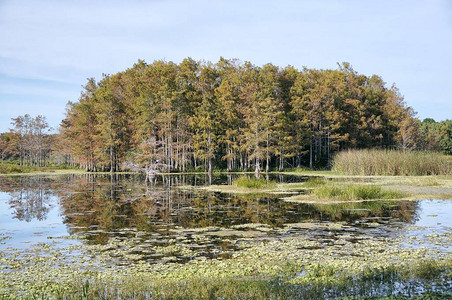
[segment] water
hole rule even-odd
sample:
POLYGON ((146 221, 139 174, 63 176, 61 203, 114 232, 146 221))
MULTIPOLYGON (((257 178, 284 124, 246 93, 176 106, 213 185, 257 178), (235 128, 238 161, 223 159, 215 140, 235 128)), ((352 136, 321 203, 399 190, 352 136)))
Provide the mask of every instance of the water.
MULTIPOLYGON (((0 177, 0 249, 26 249, 37 243, 48 243, 61 247, 85 243, 92 244, 105 244, 113 239, 120 241, 133 239, 135 246, 140 246, 140 250, 133 249, 135 254, 142 254, 144 260, 159 262, 167 255, 180 262, 192 259, 181 253, 163 254, 145 250, 181 243, 209 258, 218 257, 228 258, 235 251, 239 251, 240 247, 234 240, 268 239, 291 235, 309 235, 328 244, 344 236, 349 239, 358 241, 364 236, 391 236, 404 235, 409 240, 421 240, 421 245, 435 247, 443 251, 451 250, 451 246, 440 242, 443 235, 449 234, 452 227, 452 219, 448 217, 452 211, 452 201, 442 200, 400 201, 396 202, 384 201, 347 204, 321 205, 291 203, 280 200, 284 195, 255 194, 251 195, 224 194, 190 188, 209 184, 231 184, 232 176, 218 176, 210 179, 202 175, 179 175, 159 177, 152 184, 144 185, 144 177, 136 175, 67 175, 44 177, 40 176, 0 177), (316 229, 293 225, 287 230, 287 224, 321 224, 341 221, 346 226, 340 230, 320 228, 316 229), (82 234, 84 238, 67 239, 82 234)), ((302 177, 278 175, 268 178, 280 182, 299 182, 307 179, 302 177)), ((411 243, 407 242, 405 247, 412 247, 411 243)))

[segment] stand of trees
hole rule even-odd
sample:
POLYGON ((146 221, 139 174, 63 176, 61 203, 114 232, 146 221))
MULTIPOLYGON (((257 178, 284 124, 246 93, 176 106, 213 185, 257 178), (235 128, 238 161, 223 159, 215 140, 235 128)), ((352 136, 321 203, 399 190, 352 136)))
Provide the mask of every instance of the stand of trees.
POLYGON ((206 171, 212 171, 214 167, 229 170, 243 170, 254 169, 257 174, 262 170, 283 169, 287 166, 295 167, 305 165, 312 167, 328 165, 334 152, 346 148, 388 147, 415 148, 418 129, 418 123, 411 108, 407 107, 396 87, 387 88, 381 78, 375 75, 369 77, 356 73, 348 63, 341 64, 337 70, 318 70, 305 68, 299 71, 290 66, 282 68, 269 64, 259 67, 248 62, 242 63, 236 60, 221 59, 216 63, 195 61, 187 57, 179 64, 159 60, 151 64, 139 61, 131 68, 113 75, 106 75, 98 82, 91 78, 86 84, 78 102, 69 103, 66 118, 63 122, 61 135, 65 139, 66 151, 88 170, 105 170, 118 171, 123 162, 132 161, 141 164, 163 163, 170 170, 184 171, 190 168, 204 167, 206 171))
POLYGON ((426 150, 441 151, 448 155, 452 155, 452 120, 448 120, 437 122, 430 118, 428 118, 423 120, 420 124, 420 147, 426 150))
POLYGON ((13 129, 10 132, 1 134, 0 137, 0 145, 1 161, 13 158, 18 159, 20 165, 39 166, 46 166, 50 157, 53 136, 49 134, 50 128, 44 116, 39 115, 34 118, 27 114, 13 119, 12 120, 13 129))
MULTIPOLYGON (((269 64, 259 67, 247 62, 222 58, 215 64, 186 58, 179 64, 159 60, 149 64, 141 60, 125 71, 112 75, 106 75, 98 82, 89 78, 77 102, 68 103, 66 117, 62 122, 58 139, 52 140, 60 161, 72 165, 76 164, 88 171, 117 171, 125 168, 151 170, 157 167, 171 171, 204 170, 211 172, 215 168, 228 170, 254 170, 258 175, 260 171, 281 170, 287 167, 328 167, 334 152, 352 148, 399 148, 405 151, 416 149, 440 150, 451 155, 452 149, 451 121, 436 122, 430 118, 420 122, 394 85, 388 88, 383 80, 377 75, 368 76, 357 73, 349 63, 340 64, 336 70, 296 69, 290 66, 283 68, 269 64)), ((2 157, 20 157, 21 163, 45 164, 49 147, 45 146, 46 119, 40 116, 33 119, 27 115, 13 120, 14 130, 1 135, 0 146, 2 157)))

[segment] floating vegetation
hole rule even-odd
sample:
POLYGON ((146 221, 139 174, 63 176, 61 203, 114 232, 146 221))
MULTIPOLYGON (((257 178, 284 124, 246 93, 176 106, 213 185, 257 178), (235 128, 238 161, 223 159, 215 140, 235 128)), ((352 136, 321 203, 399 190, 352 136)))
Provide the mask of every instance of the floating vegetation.
MULTIPOLYGON (((314 240, 310 234, 251 242, 245 239, 236 243, 243 249, 232 254, 229 259, 219 258, 208 260, 200 256, 182 264, 170 256, 157 263, 148 263, 144 258, 150 253, 142 253, 134 247, 134 241, 113 239, 106 245, 80 245, 58 250, 48 245, 39 245, 31 251, 8 251, 1 254, 0 264, 6 275, 0 278, 0 295, 7 298, 36 297, 63 297, 73 299, 80 297, 118 299, 130 298, 201 299, 221 298, 228 299, 245 298, 249 299, 276 298, 302 299, 307 298, 334 298, 351 295, 357 296, 398 295, 409 297, 431 292, 449 295, 452 285, 452 260, 449 254, 423 247, 406 248, 401 246, 401 239, 362 236, 355 240, 344 223, 307 223, 288 225, 280 231, 306 230, 317 232, 314 240), (332 240, 331 232, 339 232, 341 238, 332 240), (326 248, 324 241, 328 239, 332 241, 326 248)), ((183 243, 163 247, 159 253, 171 255, 184 251, 185 256, 195 256, 204 249, 184 250, 183 243)))

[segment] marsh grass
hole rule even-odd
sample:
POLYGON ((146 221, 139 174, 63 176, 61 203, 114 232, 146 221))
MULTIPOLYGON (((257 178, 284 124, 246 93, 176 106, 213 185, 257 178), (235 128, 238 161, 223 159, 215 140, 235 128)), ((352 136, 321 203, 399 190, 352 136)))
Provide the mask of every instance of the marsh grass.
POLYGON ((318 264, 310 267, 301 277, 296 276, 277 276, 265 277, 259 276, 239 277, 209 278, 202 275, 178 279, 171 278, 155 281, 145 275, 132 278, 123 277, 120 281, 92 279, 90 284, 83 278, 75 279, 78 283, 65 286, 53 285, 54 293, 46 289, 45 294, 36 293, 33 298, 39 299, 57 295, 57 299, 326 299, 338 299, 359 299, 355 297, 369 297, 398 296, 392 299, 450 299, 450 277, 446 274, 452 270, 448 262, 439 263, 431 260, 411 265, 402 264, 398 265, 391 264, 383 267, 369 268, 355 275, 350 275, 331 265, 318 264), (436 291, 431 289, 431 280, 438 280, 442 283, 436 287, 436 291), (434 298, 422 298, 430 295, 434 295, 434 298))
POLYGON ((271 188, 275 188, 276 186, 276 182, 262 178, 258 178, 252 177, 243 176, 238 178, 234 181, 234 185, 237 187, 248 188, 252 189, 271 188))
POLYGON ((0 174, 4 174, 23 173, 27 173, 35 170, 36 168, 26 166, 22 166, 15 164, 5 163, 1 163, 0 166, 0 174))
POLYGON ((316 197, 324 199, 334 199, 347 201, 356 200, 374 200, 379 199, 383 200, 403 198, 401 197, 405 196, 401 193, 396 191, 384 190, 379 186, 373 185, 368 185, 346 184, 342 185, 340 184, 330 184, 328 185, 323 185, 318 187, 313 190, 313 193, 316 197))
POLYGON ((45 167, 31 166, 20 166, 19 164, 3 162, 4 163, 0 163, 0 174, 18 174, 41 173, 52 173, 64 171, 80 171, 80 169, 65 167, 67 166, 49 166, 45 167))
POLYGON ((327 180, 323 177, 310 177, 304 184, 304 186, 309 188, 313 188, 325 185, 327 182, 327 180))
POLYGON ((409 178, 409 182, 411 185, 420 186, 441 186, 442 184, 437 178, 433 177, 415 177, 413 178, 409 178))
POLYGON ((391 175, 395 176, 404 175, 416 176, 429 175, 448 175, 452 174, 452 163, 448 157, 439 153, 422 151, 405 152, 393 150, 385 150, 368 149, 364 150, 352 150, 340 152, 334 157, 332 170, 341 174, 370 176, 375 175, 391 175))

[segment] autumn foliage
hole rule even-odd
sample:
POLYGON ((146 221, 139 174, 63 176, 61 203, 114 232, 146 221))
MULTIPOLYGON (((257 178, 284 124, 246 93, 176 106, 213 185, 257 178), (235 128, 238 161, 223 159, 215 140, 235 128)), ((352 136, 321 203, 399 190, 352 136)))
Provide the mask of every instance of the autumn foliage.
POLYGON ((366 76, 358 73, 347 63, 340 64, 337 70, 296 69, 290 66, 283 68, 269 64, 259 67, 247 62, 243 63, 236 60, 220 59, 216 64, 196 61, 187 57, 179 64, 157 60, 151 64, 139 61, 131 68, 113 75, 105 75, 99 82, 89 79, 77 102, 69 103, 66 118, 62 123, 61 136, 66 141, 63 149, 88 170, 119 170, 122 162, 131 161, 144 165, 159 162, 164 164, 169 171, 183 171, 202 168, 208 171, 218 168, 229 170, 282 170, 286 167, 309 166, 327 166, 335 152, 346 149, 378 147, 382 148, 397 147, 410 150, 417 147, 418 121, 395 86, 389 88, 379 76, 366 76))

